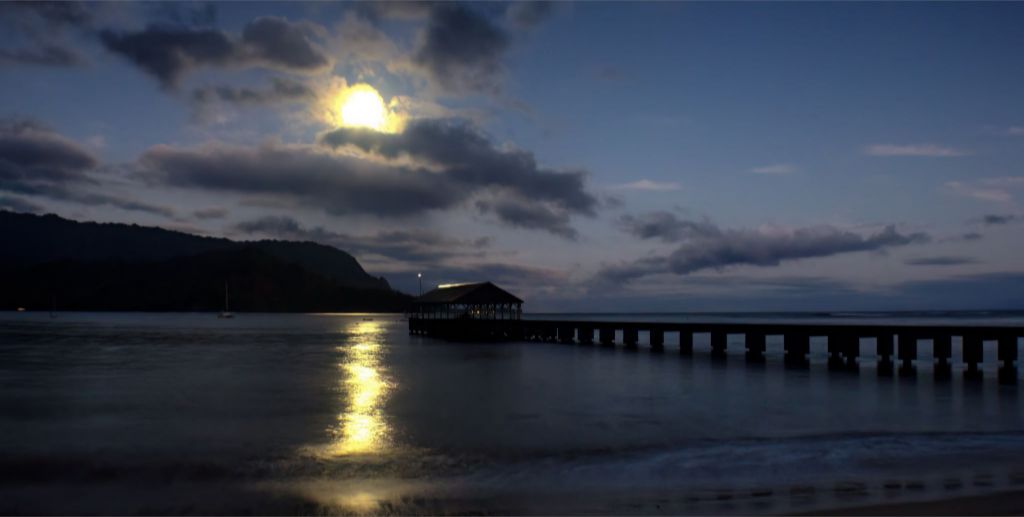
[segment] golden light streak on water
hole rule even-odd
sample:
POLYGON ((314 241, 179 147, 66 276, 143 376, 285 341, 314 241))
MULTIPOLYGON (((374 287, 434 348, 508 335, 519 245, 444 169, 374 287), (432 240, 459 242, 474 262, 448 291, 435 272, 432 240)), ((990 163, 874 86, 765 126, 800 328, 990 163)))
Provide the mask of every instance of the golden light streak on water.
POLYGON ((330 448, 331 455, 371 454, 385 451, 389 447, 390 427, 383 412, 383 406, 393 385, 386 375, 382 362, 384 331, 379 323, 372 321, 361 321, 353 328, 355 344, 338 348, 346 355, 339 367, 342 374, 341 389, 345 396, 345 409, 338 417, 338 424, 334 430, 334 440, 330 448))

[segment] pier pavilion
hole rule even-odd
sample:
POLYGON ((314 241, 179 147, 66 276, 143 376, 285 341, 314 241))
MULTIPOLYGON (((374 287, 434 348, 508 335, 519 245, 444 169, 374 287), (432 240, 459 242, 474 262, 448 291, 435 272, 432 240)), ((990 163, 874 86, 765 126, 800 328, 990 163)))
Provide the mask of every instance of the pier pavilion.
POLYGON ((523 300, 490 282, 481 283, 443 284, 415 299, 409 317, 410 331, 415 334, 436 336, 450 339, 481 340, 518 338, 518 324, 521 319, 523 300))

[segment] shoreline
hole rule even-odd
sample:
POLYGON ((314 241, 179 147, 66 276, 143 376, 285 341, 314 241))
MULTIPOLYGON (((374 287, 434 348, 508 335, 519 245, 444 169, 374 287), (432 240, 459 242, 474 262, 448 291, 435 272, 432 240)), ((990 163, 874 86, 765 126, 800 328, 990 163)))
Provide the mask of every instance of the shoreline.
POLYGON ((872 504, 829 509, 797 514, 798 515, 817 515, 840 516, 867 515, 871 516, 892 515, 1024 515, 1024 490, 1016 489, 980 495, 961 496, 914 502, 900 502, 872 504))

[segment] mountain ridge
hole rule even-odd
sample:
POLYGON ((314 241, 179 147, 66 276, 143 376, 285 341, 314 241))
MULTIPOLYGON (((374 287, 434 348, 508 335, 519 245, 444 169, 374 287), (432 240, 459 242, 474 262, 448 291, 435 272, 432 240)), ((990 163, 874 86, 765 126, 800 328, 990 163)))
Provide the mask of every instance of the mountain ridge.
POLYGON ((0 211, 0 276, 7 287, 0 295, 0 309, 49 307, 55 297, 60 309, 93 310, 218 310, 222 308, 224 281, 230 285, 233 311, 402 311, 408 306, 411 296, 393 290, 385 279, 368 274, 351 254, 334 247, 308 241, 237 241, 133 224, 72 221, 53 214, 39 215, 0 211))

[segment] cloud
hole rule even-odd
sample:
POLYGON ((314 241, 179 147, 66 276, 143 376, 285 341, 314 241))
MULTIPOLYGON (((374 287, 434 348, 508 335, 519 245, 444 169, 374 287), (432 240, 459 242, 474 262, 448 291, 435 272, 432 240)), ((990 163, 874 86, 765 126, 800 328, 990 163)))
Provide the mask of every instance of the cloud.
POLYGON ((772 175, 782 175, 791 174, 797 171, 797 169, 794 165, 786 163, 779 163, 781 164, 776 164, 752 168, 750 172, 757 174, 772 175))
POLYGON ((303 225, 292 217, 271 215, 239 223, 235 226, 236 230, 249 235, 261 235, 274 238, 311 241, 334 246, 352 253, 358 256, 377 255, 396 261, 418 265, 437 264, 446 260, 458 257, 482 257, 483 251, 491 244, 488 238, 470 239, 455 239, 446 237, 430 231, 385 230, 366 235, 354 235, 332 231, 319 226, 309 227, 303 225))
POLYGON ((139 172, 150 182, 184 188, 196 188, 218 192, 233 192, 283 200, 295 206, 305 205, 320 208, 331 214, 366 214, 388 217, 408 216, 452 207, 467 196, 461 185, 447 184, 428 171, 376 163, 332 152, 317 146, 268 142, 256 147, 237 146, 219 143, 212 143, 192 149, 160 145, 150 148, 138 159, 139 172))
POLYGON ((40 205, 18 197, 4 196, 0 195, 0 208, 25 213, 41 213, 46 210, 40 205))
POLYGON ((673 213, 664 211, 657 211, 638 215, 626 214, 618 218, 616 225, 625 232, 642 239, 657 239, 667 242, 678 242, 688 238, 710 237, 718 235, 722 232, 709 220, 705 218, 699 221, 681 220, 673 213))
POLYGON ((949 266, 973 264, 977 263, 977 260, 969 257, 949 256, 936 256, 932 257, 923 257, 904 260, 905 264, 913 266, 949 266))
POLYGON ((100 40, 109 51, 122 55, 144 71, 157 79, 165 89, 175 89, 184 75, 199 67, 242 68, 259 67, 294 72, 315 72, 327 70, 333 63, 320 46, 312 42, 309 35, 322 29, 310 23, 289 21, 279 17, 260 17, 246 24, 239 37, 214 29, 152 24, 142 31, 128 32, 100 31, 100 40))
POLYGON ((37 123, 30 121, 15 121, 0 124, 0 181, 0 188, 10 191, 29 193, 33 193, 47 186, 90 182, 86 172, 95 167, 99 162, 85 147, 37 123))
POLYGON ((168 216, 174 215, 172 209, 146 203, 104 192, 98 192, 93 189, 103 188, 89 173, 98 166, 98 160, 82 145, 32 121, 14 121, 0 125, 0 190, 19 194, 39 196, 86 205, 108 205, 127 210, 142 211, 168 216))
POLYGON ((441 2, 432 5, 426 27, 411 60, 427 72, 432 81, 451 92, 469 91, 484 92, 496 92, 502 70, 501 60, 509 45, 509 39, 506 33, 486 17, 468 6, 458 3, 441 2))
POLYGON ((920 157, 953 157, 966 156, 972 154, 968 151, 932 144, 910 144, 906 145, 888 144, 874 144, 866 147, 864 151, 866 155, 875 156, 897 156, 920 157))
POLYGON ((62 67, 80 65, 86 61, 82 55, 63 40, 68 29, 89 29, 93 20, 91 10, 81 2, 2 2, 0 6, 0 19, 9 31, 20 33, 29 44, 26 48, 0 49, 0 65, 29 65, 62 67))
POLYGON ((968 232, 960 235, 960 240, 967 241, 974 241, 979 240, 983 238, 983 234, 976 232, 968 232))
POLYGON ((1003 225, 1021 220, 1020 216, 1013 214, 987 214, 981 218, 981 222, 985 225, 1003 225))
POLYGON ((1024 176, 1012 176, 1008 177, 996 177, 967 182, 957 181, 949 181, 944 184, 945 188, 958 195, 991 202, 1005 203, 1013 200, 1013 190, 1024 186, 1024 176))
POLYGON ((645 179, 640 180, 611 187, 612 189, 619 190, 659 191, 675 191, 681 188, 680 184, 676 182, 661 182, 645 179))
POLYGON ((553 2, 543 1, 522 1, 510 3, 505 13, 506 18, 512 26, 521 29, 528 29, 537 25, 552 15, 555 6, 553 2))
POLYGON ((228 212, 226 209, 218 207, 211 207, 211 208, 196 210, 193 212, 193 216, 198 219, 206 220, 211 219, 221 219, 227 216, 228 212))
POLYGON ((500 149, 484 135, 465 122, 423 119, 409 123, 403 132, 394 134, 381 133, 363 129, 343 128, 324 134, 321 139, 322 144, 336 148, 353 147, 376 156, 393 160, 404 156, 423 162, 424 166, 442 169, 440 175, 457 185, 472 189, 505 189, 526 200, 545 202, 568 212, 593 216, 599 202, 585 187, 586 172, 580 171, 556 171, 538 166, 532 153, 522 150, 500 149))
POLYGON ((492 213, 497 216, 499 220, 511 226, 529 229, 536 229, 543 230, 570 240, 574 240, 578 237, 578 233, 570 224, 570 214, 564 209, 548 203, 533 203, 511 198, 505 198, 492 201, 482 200, 476 203, 477 208, 483 213, 492 213))
POLYGON ((141 176, 153 184, 243 194, 252 198, 277 200, 289 206, 314 206, 334 215, 358 214, 382 217, 407 217, 469 205, 512 226, 544 230, 567 238, 576 234, 568 225, 571 215, 594 215, 599 202, 585 187, 585 171, 564 172, 538 167, 531 152, 500 148, 467 124, 425 120, 411 122, 402 133, 390 134, 358 129, 340 129, 322 135, 320 145, 284 144, 270 141, 254 148, 213 142, 197 148, 181 148, 165 145, 154 146, 141 155, 136 165, 141 176))
POLYGON ((681 242, 680 246, 669 255, 648 257, 629 263, 607 266, 597 275, 600 280, 622 282, 648 275, 663 273, 683 275, 707 269, 721 270, 728 267, 745 265, 762 267, 777 266, 782 262, 864 251, 874 251, 928 241, 930 237, 923 233, 901 234, 891 225, 876 233, 867 236, 826 225, 792 229, 722 229, 707 220, 698 221, 676 220, 673 214, 662 213, 652 215, 620 219, 620 224, 628 232, 643 239, 658 239, 668 242, 681 242))
POLYGON ((310 100, 317 97, 317 92, 312 88, 304 83, 284 78, 276 77, 271 79, 271 86, 266 89, 256 89, 247 87, 219 86, 208 86, 193 90, 191 98, 193 104, 200 112, 217 103, 221 103, 239 106, 262 106, 310 100))
POLYGON ((8 49, 0 49, 0 64, 23 64, 49 66, 72 66, 80 64, 84 61, 80 54, 66 47, 55 45, 49 45, 38 48, 8 49))

